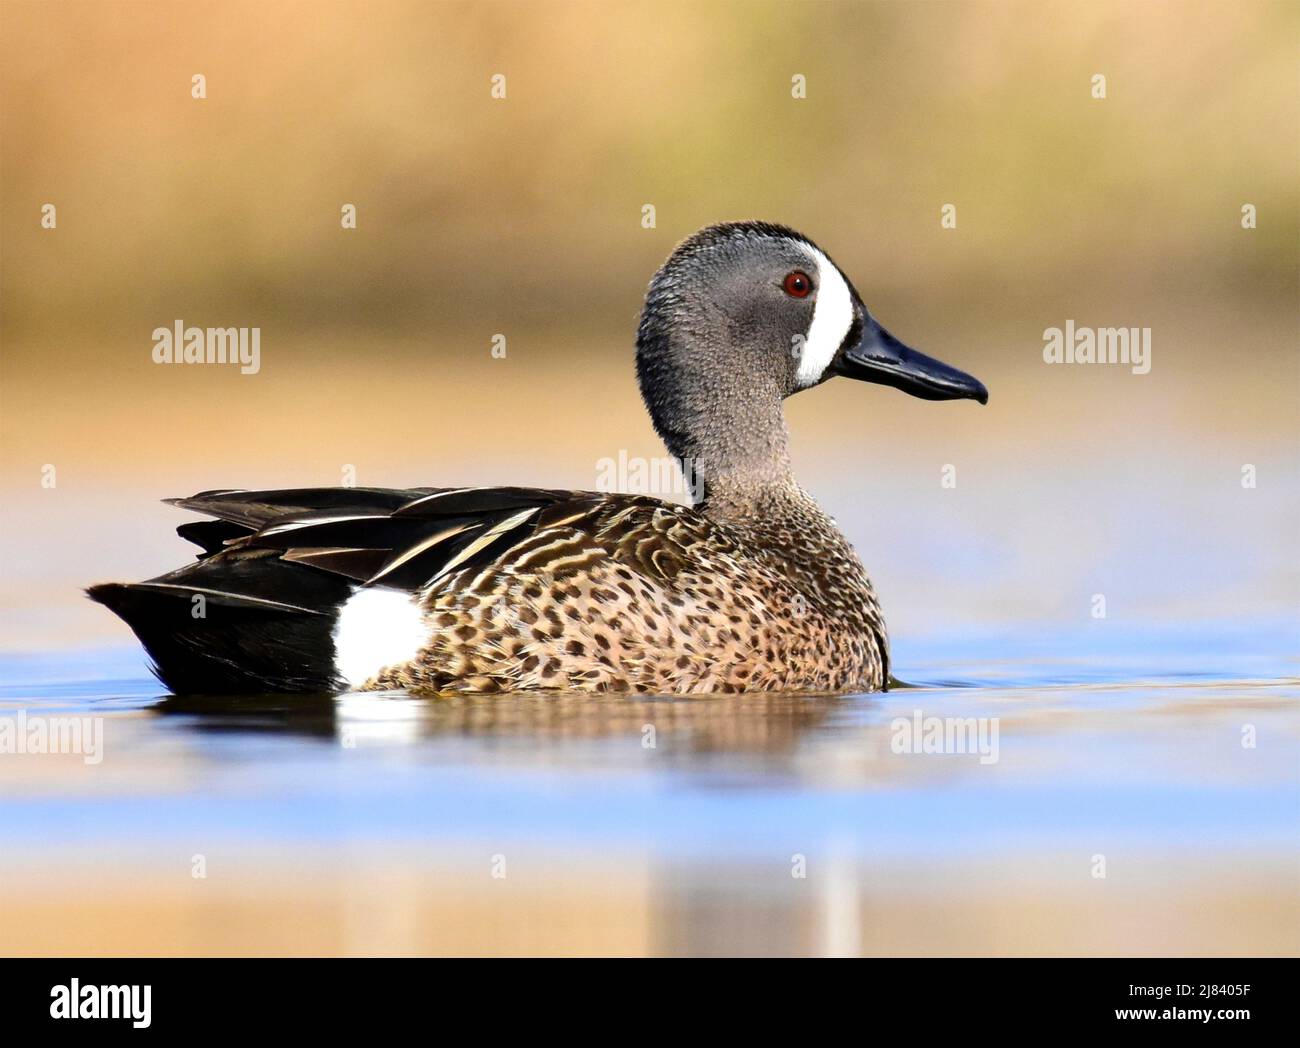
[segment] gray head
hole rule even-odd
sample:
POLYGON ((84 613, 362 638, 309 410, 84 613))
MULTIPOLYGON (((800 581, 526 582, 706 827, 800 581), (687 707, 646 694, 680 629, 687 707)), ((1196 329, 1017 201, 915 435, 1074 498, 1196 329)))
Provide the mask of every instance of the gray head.
POLYGON ((791 483, 781 402, 784 398, 838 375, 892 386, 928 400, 971 398, 985 404, 988 392, 977 379, 903 345, 874 321, 857 292, 833 261, 805 236, 785 227, 757 221, 708 226, 680 244, 651 281, 637 334, 637 365, 640 388, 656 429, 673 455, 686 461, 712 492, 724 487, 748 490, 791 483))

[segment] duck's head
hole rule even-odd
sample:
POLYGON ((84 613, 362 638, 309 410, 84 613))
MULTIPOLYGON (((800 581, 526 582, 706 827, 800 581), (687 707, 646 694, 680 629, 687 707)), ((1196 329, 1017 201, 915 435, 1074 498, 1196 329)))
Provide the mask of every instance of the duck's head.
POLYGON ((877 323, 844 273, 810 239, 788 228, 758 221, 708 226, 680 244, 651 281, 637 336, 637 365, 640 388, 656 428, 672 454, 689 462, 711 488, 731 482, 750 487, 786 481, 789 470, 781 405, 784 398, 837 376, 891 386, 926 400, 971 399, 987 403, 987 389, 974 377, 906 346, 877 323))

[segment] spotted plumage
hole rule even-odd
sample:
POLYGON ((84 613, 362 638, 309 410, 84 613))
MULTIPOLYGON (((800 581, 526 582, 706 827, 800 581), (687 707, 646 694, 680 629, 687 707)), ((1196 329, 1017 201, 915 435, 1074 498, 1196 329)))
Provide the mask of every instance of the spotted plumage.
POLYGON ((978 381, 904 347, 877 325, 833 262, 799 233, 763 223, 739 223, 706 229, 680 246, 651 284, 638 336, 638 378, 653 421, 668 447, 704 484, 698 504, 688 507, 641 495, 506 487, 396 490, 361 488, 206 492, 174 503, 214 519, 183 524, 178 533, 202 547, 197 562, 143 584, 102 584, 89 592, 132 624, 165 682, 177 692, 244 692, 398 688, 441 693, 537 690, 648 693, 875 690, 888 683, 887 633, 873 589, 850 543, 790 474, 781 399, 838 373, 893 385, 928 399, 987 398, 978 381))

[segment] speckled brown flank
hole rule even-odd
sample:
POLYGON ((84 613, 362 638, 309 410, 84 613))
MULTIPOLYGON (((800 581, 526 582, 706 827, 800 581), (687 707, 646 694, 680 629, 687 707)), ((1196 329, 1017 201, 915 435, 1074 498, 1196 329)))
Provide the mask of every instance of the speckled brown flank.
POLYGON ((765 497, 759 513, 715 521, 709 513, 644 497, 572 493, 558 504, 587 500, 587 509, 556 527, 538 529, 489 566, 451 574, 423 598, 431 641, 409 664, 387 668, 365 686, 439 692, 549 690, 649 693, 724 693, 745 690, 841 692, 879 689, 885 683, 886 635, 875 595, 857 557, 831 521, 803 491, 793 486, 765 497))

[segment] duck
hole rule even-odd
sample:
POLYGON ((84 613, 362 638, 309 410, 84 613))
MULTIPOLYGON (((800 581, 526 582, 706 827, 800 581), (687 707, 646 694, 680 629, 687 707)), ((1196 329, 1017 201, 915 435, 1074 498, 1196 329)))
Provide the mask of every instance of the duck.
POLYGON ((809 238, 782 224, 742 221, 710 225, 679 243, 650 281, 635 338, 635 371, 644 405, 669 454, 693 479, 690 505, 641 494, 517 487, 343 487, 208 491, 166 502, 206 517, 179 525, 177 534, 200 549, 194 562, 145 582, 94 584, 87 595, 124 619, 141 642, 160 681, 176 695, 397 691, 410 693, 603 692, 674 696, 755 691, 832 694, 883 691, 891 682, 888 633, 875 590, 849 539, 793 477, 784 400, 839 377, 887 386, 925 400, 989 399, 979 379, 903 344, 878 323, 839 266, 809 238))

